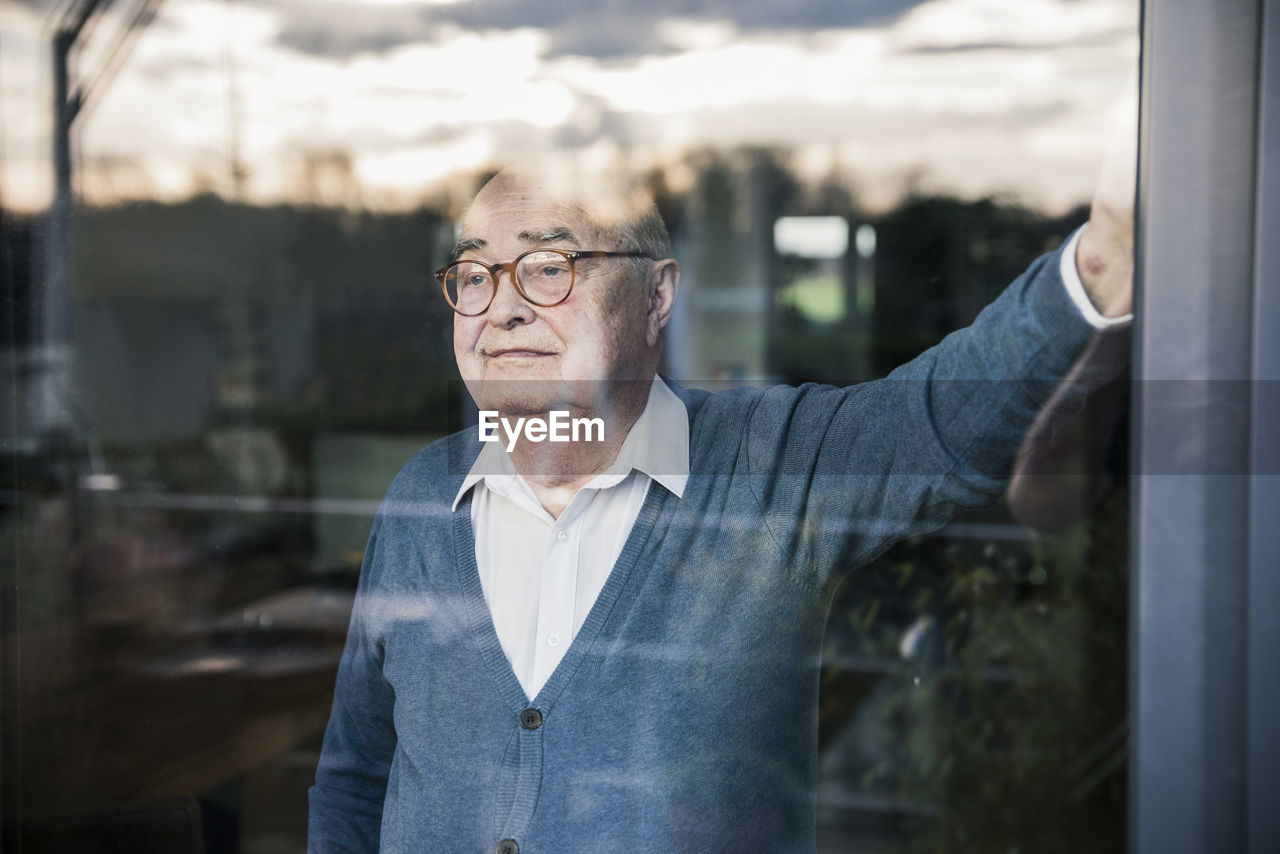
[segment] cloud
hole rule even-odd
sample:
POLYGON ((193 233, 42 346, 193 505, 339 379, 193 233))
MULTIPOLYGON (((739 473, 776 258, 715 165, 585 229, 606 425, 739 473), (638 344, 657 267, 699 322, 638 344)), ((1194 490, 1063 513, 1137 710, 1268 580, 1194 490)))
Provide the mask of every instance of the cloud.
MULTIPOLYGON (((845 0, 737 0, 659 0, 646 8, 634 0, 566 0, 541 6, 506 0, 168 0, 81 132, 85 155, 126 154, 140 158, 151 174, 225 171, 232 86, 241 158, 253 166, 253 191, 266 198, 276 191, 273 175, 302 151, 349 151, 362 182, 411 201, 444 176, 497 159, 572 153, 593 157, 619 151, 639 162, 670 160, 689 148, 759 144, 794 148, 817 163, 837 158, 861 173, 893 176, 912 168, 955 181, 1013 186, 1053 180, 1055 197, 1088 191, 1088 177, 1073 177, 1097 157, 1093 136, 1106 130, 1102 118, 1136 55, 1137 0, 845 0)), ((6 32, 4 87, 10 121, 10 188, 22 182, 19 154, 49 148, 33 119, 47 120, 47 63, 6 32)), ((19 21, 18 35, 40 36, 41 19, 15 0, 0 0, 0 22, 19 21)))
POLYGON ((906 55, 951 55, 981 53, 993 51, 1024 51, 1031 49, 1040 52, 1060 50, 1076 50, 1092 46, 1104 46, 1132 38, 1134 31, 1130 28, 1115 28, 1082 37, 1068 38, 1058 41, 1031 45, 1013 40, 1001 41, 975 42, 960 44, 920 44, 900 49, 898 53, 906 55))
POLYGON ((38 12, 43 16, 59 4, 53 0, 4 0, 0 5, 0 10, 5 6, 19 7, 38 12))
MULTIPOLYGON (((342 0, 332 3, 287 4, 279 6, 284 18, 277 40, 281 45, 306 54, 335 58, 382 52, 410 44, 436 41, 460 29, 475 31, 537 29, 549 35, 548 56, 584 56, 599 60, 617 61, 681 50, 670 38, 669 22, 724 23, 743 35, 806 33, 821 30, 874 26, 891 23, 925 0, 863 0, 857 3, 822 0, 748 0, 709 2, 705 0, 655 0, 647 3, 576 0, 552 4, 510 0, 495 0, 425 5, 418 3, 367 4, 342 0)), ((476 57, 477 62, 501 62, 501 57, 476 57)))
POLYGON ((415 5, 375 6, 345 2, 317 5, 312 9, 293 7, 285 9, 283 24, 277 36, 278 44, 303 54, 323 58, 347 59, 362 54, 380 54, 405 45, 434 41, 433 34, 439 28, 430 19, 427 10, 415 5))

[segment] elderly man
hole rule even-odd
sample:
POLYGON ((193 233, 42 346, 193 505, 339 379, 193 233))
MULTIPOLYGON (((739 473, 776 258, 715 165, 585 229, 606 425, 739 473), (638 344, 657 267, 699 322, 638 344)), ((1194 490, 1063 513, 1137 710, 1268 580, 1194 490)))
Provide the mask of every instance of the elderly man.
POLYGON ((455 314, 454 343, 459 371, 486 420, 419 452, 398 475, 372 528, 311 805, 312 852, 813 851, 818 677, 829 575, 867 562, 904 535, 939 526, 958 510, 998 498, 1023 433, 1104 318, 1127 310, 1129 273, 1125 218, 1096 203, 1091 223, 1059 251, 1036 261, 975 323, 882 380, 853 387, 745 388, 713 394, 682 389, 655 376, 680 277, 665 230, 650 199, 596 185, 579 194, 534 176, 506 171, 486 184, 467 213, 453 263, 437 274, 455 314), (598 425, 572 441, 549 441, 554 414, 598 425))

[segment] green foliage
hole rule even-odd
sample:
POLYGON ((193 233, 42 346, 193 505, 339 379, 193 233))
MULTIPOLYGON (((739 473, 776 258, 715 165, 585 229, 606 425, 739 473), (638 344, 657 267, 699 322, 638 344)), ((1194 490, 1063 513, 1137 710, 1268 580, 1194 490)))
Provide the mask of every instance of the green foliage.
MULTIPOLYGON (((1124 850, 1125 777, 1127 557, 1125 495, 1118 492, 1090 519, 1058 538, 1020 542, 950 541, 934 537, 905 542, 863 572, 876 580, 853 578, 837 598, 838 615, 864 643, 863 655, 897 656, 902 627, 926 616, 937 623, 936 655, 927 646, 891 669, 879 685, 876 708, 883 736, 896 742, 891 755, 866 768, 855 784, 868 792, 888 793, 915 816, 906 823, 907 850, 923 852, 1116 852, 1124 850)), ((827 708, 827 720, 840 717, 827 708)))

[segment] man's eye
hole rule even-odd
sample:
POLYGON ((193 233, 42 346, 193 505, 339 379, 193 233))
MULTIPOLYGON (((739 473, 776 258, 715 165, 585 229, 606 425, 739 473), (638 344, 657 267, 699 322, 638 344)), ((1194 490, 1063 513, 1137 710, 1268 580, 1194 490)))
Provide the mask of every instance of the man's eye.
POLYGON ((476 265, 467 265, 469 266, 455 268, 454 278, 460 288, 476 288, 486 286, 489 281, 489 273, 484 269, 476 265))
POLYGON ((567 268, 562 265, 552 265, 548 264, 541 267, 537 273, 544 278, 552 278, 568 274, 567 268))

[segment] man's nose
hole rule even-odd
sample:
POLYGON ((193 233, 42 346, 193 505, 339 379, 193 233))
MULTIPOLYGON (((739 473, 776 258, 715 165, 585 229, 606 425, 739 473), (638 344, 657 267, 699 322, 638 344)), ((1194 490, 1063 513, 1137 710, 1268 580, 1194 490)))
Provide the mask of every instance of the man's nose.
POLYGON ((499 272, 495 280, 495 292, 493 300, 487 311, 487 319, 491 324, 505 328, 510 328, 518 324, 531 322, 535 316, 533 306, 521 296, 514 283, 513 274, 508 269, 499 272))

